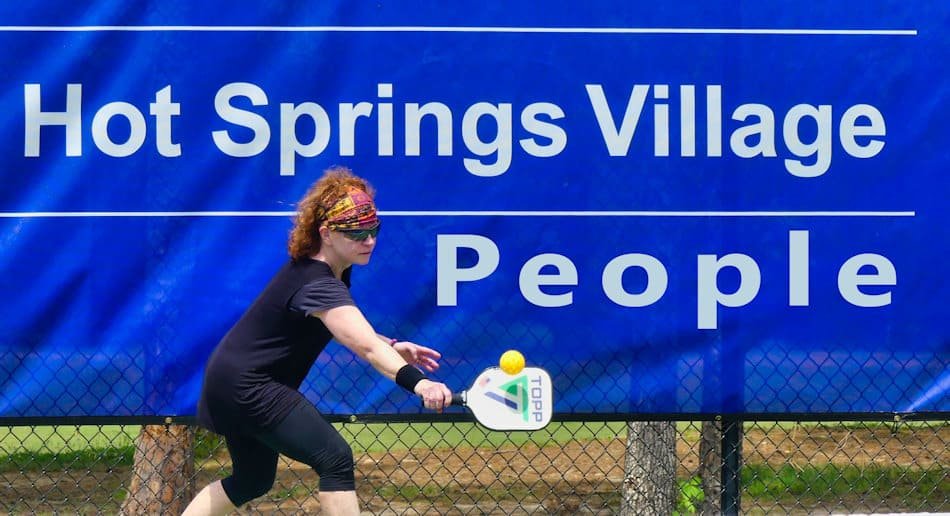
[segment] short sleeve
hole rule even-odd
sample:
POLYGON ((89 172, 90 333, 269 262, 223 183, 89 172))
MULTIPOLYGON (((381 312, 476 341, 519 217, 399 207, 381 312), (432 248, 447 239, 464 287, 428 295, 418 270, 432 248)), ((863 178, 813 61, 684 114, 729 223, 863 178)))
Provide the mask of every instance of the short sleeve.
POLYGON ((297 291, 291 299, 288 307, 294 311, 301 312, 308 315, 314 312, 318 312, 341 306, 355 304, 345 284, 341 281, 332 277, 324 277, 315 280, 307 284, 297 291))

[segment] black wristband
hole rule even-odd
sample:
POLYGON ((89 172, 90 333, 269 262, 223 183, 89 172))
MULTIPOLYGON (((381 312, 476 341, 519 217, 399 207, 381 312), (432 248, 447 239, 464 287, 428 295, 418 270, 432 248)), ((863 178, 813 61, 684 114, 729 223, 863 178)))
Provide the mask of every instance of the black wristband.
POLYGON ((395 377, 396 384, 402 387, 411 393, 415 393, 414 388, 420 381, 428 378, 418 369, 411 365, 407 364, 399 369, 395 377))

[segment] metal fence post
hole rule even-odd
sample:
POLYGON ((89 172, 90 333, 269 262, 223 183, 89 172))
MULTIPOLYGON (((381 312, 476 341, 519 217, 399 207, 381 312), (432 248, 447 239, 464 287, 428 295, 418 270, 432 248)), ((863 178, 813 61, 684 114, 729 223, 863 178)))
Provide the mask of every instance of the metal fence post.
POLYGON ((722 458, 721 481, 722 490, 721 495, 721 508, 724 515, 731 516, 738 515, 740 504, 740 482, 739 473, 741 461, 741 434, 740 430, 742 421, 738 419, 729 419, 723 418, 722 449, 722 458))

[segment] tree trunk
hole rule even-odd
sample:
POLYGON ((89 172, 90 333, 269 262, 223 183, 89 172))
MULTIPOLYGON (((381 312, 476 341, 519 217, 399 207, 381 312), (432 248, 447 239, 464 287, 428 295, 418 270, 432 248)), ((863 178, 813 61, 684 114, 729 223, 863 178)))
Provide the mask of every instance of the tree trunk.
POLYGON ((703 421, 701 428, 700 455, 700 473, 702 485, 703 499, 701 510, 702 515, 716 515, 721 514, 721 487, 722 451, 721 447, 722 435, 722 421, 703 421))
POLYGON ((676 468, 677 462, 675 450, 676 430, 675 422, 628 422, 627 427, 628 432, 625 462, 625 473, 622 491, 621 515, 645 515, 666 516, 672 514, 676 505, 678 490, 676 480, 676 468))
POLYGON ((193 448, 195 431, 193 427, 182 425, 147 425, 142 427, 135 444, 134 463, 127 496, 122 505, 120 514, 127 515, 158 514, 181 515, 194 493, 194 453, 193 448))

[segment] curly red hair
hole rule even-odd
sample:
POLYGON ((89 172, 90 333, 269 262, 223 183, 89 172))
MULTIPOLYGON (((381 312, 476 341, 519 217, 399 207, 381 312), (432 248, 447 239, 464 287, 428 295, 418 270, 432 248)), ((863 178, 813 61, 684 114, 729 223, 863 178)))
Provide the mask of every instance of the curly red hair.
POLYGON ((288 241, 288 251, 294 261, 314 254, 320 250, 321 240, 319 233, 319 228, 326 220, 326 213, 334 204, 345 196, 348 190, 355 188, 366 192, 372 199, 375 195, 375 191, 366 180, 355 175, 348 167, 336 166, 326 170, 323 176, 312 185, 297 205, 297 214, 288 241))

